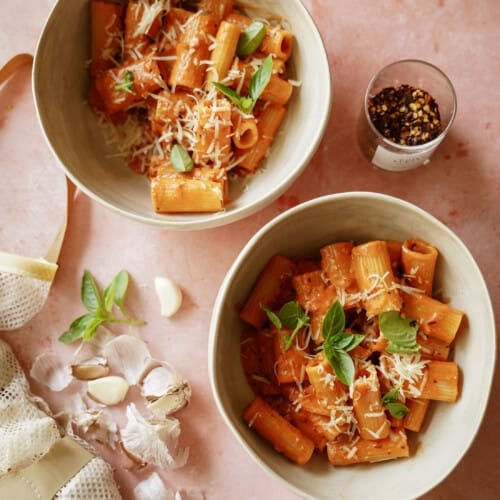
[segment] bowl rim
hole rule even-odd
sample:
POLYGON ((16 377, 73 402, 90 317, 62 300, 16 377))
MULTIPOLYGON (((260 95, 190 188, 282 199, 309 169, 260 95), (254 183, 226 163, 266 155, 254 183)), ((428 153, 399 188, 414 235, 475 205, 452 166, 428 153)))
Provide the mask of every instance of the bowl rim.
POLYGON ((219 395, 219 382, 216 374, 217 368, 215 356, 219 339, 217 332, 221 319, 221 313, 227 298, 228 285, 234 278, 240 266, 246 259, 260 240, 284 220, 319 205, 327 204, 340 200, 357 199, 381 201, 395 203, 414 211, 420 216, 434 224, 454 240, 468 258, 475 272, 480 279, 480 285, 487 299, 488 323, 492 325, 491 336, 491 346, 489 362, 482 365, 482 371, 487 370, 486 378, 488 385, 480 402, 479 416, 462 450, 450 462, 443 475, 424 485, 413 494, 419 497, 425 494, 442 482, 456 467, 463 458, 475 440, 484 419, 492 388, 496 364, 496 325, 491 297, 482 273, 473 256, 465 244, 452 230, 428 212, 413 203, 394 196, 377 192, 365 191, 350 191, 320 196, 307 201, 287 210, 270 220, 254 234, 241 250, 222 281, 213 305, 209 328, 208 351, 208 366, 210 383, 214 400, 221 416, 233 435, 253 460, 266 473, 284 486, 302 497, 313 498, 307 493, 288 481, 268 466, 265 462, 248 444, 233 424, 219 395))
POLYGON ((39 89, 39 82, 40 68, 42 64, 40 52, 45 39, 48 35, 50 25, 56 13, 66 0, 57 0, 53 5, 45 21, 35 48, 32 75, 32 91, 37 119, 46 143, 60 167, 68 178, 83 192, 93 200, 113 211, 132 220, 161 228, 183 231, 188 230, 203 230, 227 225, 255 214, 270 204, 285 192, 304 171, 310 163, 313 156, 319 147, 328 126, 332 110, 333 92, 333 78, 325 42, 317 24, 311 14, 300 0, 294 0, 295 7, 300 10, 300 16, 307 21, 310 26, 316 52, 327 74, 324 84, 325 105, 320 108, 324 110, 317 123, 317 131, 312 141, 310 141, 308 147, 301 152, 300 166, 286 177, 270 192, 246 205, 214 213, 186 214, 190 217, 184 220, 180 217, 184 214, 172 214, 180 218, 175 220, 153 216, 158 215, 152 211, 151 216, 138 214, 129 209, 118 207, 95 193, 78 179, 78 176, 65 165, 52 143, 44 125, 46 119, 41 112, 43 96, 39 89), (199 215, 201 219, 194 218, 199 215))

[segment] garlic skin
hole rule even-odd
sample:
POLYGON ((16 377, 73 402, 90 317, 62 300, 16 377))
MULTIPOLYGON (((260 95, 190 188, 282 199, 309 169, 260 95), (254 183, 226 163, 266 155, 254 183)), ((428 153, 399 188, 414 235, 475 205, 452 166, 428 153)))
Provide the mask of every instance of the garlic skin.
POLYGON ((167 317, 171 317, 178 311, 181 306, 183 298, 181 289, 178 285, 168 278, 164 277, 155 277, 155 289, 160 302, 160 315, 167 317))
POLYGON ((126 334, 122 334, 108 342, 102 347, 102 355, 107 359, 109 367, 113 372, 122 374, 127 381, 129 385, 136 385, 142 377, 145 369, 149 364, 151 359, 151 355, 149 349, 144 341, 134 336, 126 334))
POLYGON ((31 377, 38 382, 46 386, 53 391, 57 392, 62 390, 69 386, 73 379, 68 366, 64 364, 62 360, 56 355, 52 353, 41 353, 35 360, 31 368, 30 373, 31 377))
POLYGON ((148 408, 156 418, 163 418, 174 413, 190 403, 192 392, 191 387, 187 379, 172 365, 166 362, 162 362, 158 366, 154 366, 144 377, 141 382, 141 393, 148 403, 148 408))
POLYGON ((129 390, 129 385, 124 378, 117 376, 109 376, 89 381, 87 387, 87 394, 96 402, 109 406, 117 404, 124 400, 129 390))
POLYGON ((173 470, 183 466, 186 462, 188 457, 188 448, 178 449, 178 441, 181 430, 179 421, 173 417, 169 417, 158 423, 150 423, 140 414, 134 403, 128 405, 126 412, 128 419, 126 427, 121 430, 121 443, 123 448, 127 455, 141 465, 153 465, 161 467, 168 470, 173 470))
POLYGON ((166 487, 158 474, 154 471, 149 477, 137 484, 134 490, 134 494, 135 500, 175 500, 175 491, 166 487))

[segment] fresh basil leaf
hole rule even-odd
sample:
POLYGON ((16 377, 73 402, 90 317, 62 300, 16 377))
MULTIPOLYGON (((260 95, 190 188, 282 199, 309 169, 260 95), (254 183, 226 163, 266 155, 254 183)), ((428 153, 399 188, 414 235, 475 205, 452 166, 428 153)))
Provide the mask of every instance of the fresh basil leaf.
POLYGON ((390 403, 394 403, 398 401, 399 395, 399 387, 395 387, 385 394, 382 398, 382 405, 386 405, 390 403))
POLYGON ((88 313, 79 317, 72 322, 68 330, 59 336, 58 340, 64 343, 71 343, 83 337, 83 335, 88 323, 95 317, 92 313, 88 313))
POLYGON ((172 164, 175 170, 179 172, 190 172, 194 168, 194 163, 191 157, 185 148, 180 144, 175 144, 172 148, 170 158, 172 164))
POLYGON ((82 340, 87 341, 94 337, 96 333, 97 329, 101 324, 105 322, 107 318, 103 317, 95 317, 95 316, 89 320, 85 327, 84 332, 83 330, 82 340))
POLYGON ((82 278, 81 291, 81 299, 88 311, 93 312, 100 308, 102 304, 102 301, 99 290, 92 276, 89 271, 85 270, 82 278))
POLYGON ((329 309, 324 317, 322 325, 322 336, 325 341, 331 336, 338 334, 344 331, 345 327, 345 314, 342 306, 338 300, 336 300, 329 309))
POLYGON ((241 97, 239 106, 242 111, 247 114, 251 113, 255 105, 255 102, 249 97, 241 97))
POLYGON ((125 298, 126 293, 128 289, 129 279, 129 275, 127 271, 123 270, 117 274, 113 280, 114 283, 116 283, 116 287, 114 293, 114 303, 119 307, 122 312, 125 312, 124 304, 125 298))
POLYGON ((339 380, 346 385, 349 386, 353 383, 355 370, 353 361, 349 354, 343 350, 331 349, 327 349, 325 345, 325 354, 335 373, 339 380))
POLYGON ((409 411, 409 408, 405 405, 401 403, 397 402, 394 403, 390 402, 392 403, 387 403, 385 406, 390 413, 394 418, 400 419, 404 418, 409 411))
POLYGON ((366 335, 358 334, 345 334, 343 335, 348 335, 350 339, 349 345, 344 348, 345 351, 348 352, 352 350, 356 347, 364 340, 365 336, 366 335))
POLYGON ((241 108, 241 100, 242 98, 236 91, 229 87, 225 85, 218 82, 213 82, 213 85, 222 93, 227 97, 237 106, 241 108))
POLYGON ((121 90, 129 93, 133 93, 133 86, 134 76, 132 72, 130 71, 126 71, 123 78, 122 82, 118 84, 115 86, 115 90, 121 90))
POLYGON ((261 309, 265 311, 270 322, 275 326, 278 331, 281 331, 282 325, 280 318, 268 307, 262 304, 260 304, 261 309))
POLYGON ((254 53, 258 49, 262 42, 265 36, 266 32, 266 26, 261 22, 257 21, 250 24, 241 34, 237 46, 236 52, 239 57, 246 57, 254 53))
POLYGON ((268 84, 272 75, 272 56, 270 55, 265 58, 263 62, 259 68, 252 76, 249 86, 249 97, 256 103, 258 99, 268 84))
POLYGON ((394 311, 390 311, 379 314, 379 326, 381 333, 390 341, 386 349, 388 353, 409 354, 419 352, 419 346, 416 340, 416 336, 418 331, 418 324, 415 320, 408 318, 402 318, 398 312, 394 311))
POLYGON ((104 306, 105 310, 109 313, 111 312, 115 301, 114 297, 115 297, 116 284, 116 280, 113 280, 108 287, 104 290, 103 297, 104 306))
POLYGON ((309 324, 309 318, 307 314, 298 302, 292 301, 284 304, 281 308, 278 315, 283 325, 288 328, 293 329, 300 325, 300 327, 304 326, 309 324))

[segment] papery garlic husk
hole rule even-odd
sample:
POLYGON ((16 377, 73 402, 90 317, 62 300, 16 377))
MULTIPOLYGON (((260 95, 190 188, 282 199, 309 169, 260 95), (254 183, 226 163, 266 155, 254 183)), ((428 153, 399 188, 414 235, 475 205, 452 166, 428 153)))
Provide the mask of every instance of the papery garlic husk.
POLYGON ((203 491, 197 488, 192 488, 188 490, 178 490, 176 493, 174 500, 204 500, 205 498, 203 491))
POLYGON ((160 422, 150 423, 138 411, 135 404, 131 403, 127 408, 126 412, 128 420, 126 427, 121 430, 121 441, 122 447, 128 456, 143 466, 148 465, 155 465, 166 469, 173 470, 183 466, 186 462, 188 457, 188 448, 178 448, 178 442, 181 430, 179 421, 172 417, 165 418, 160 422))
POLYGON ((116 337, 113 333, 103 326, 101 324, 98 328, 95 335, 90 340, 82 341, 73 354, 71 365, 77 365, 82 364, 92 359, 102 357, 102 350, 104 346, 116 337))
POLYGON ((156 418, 162 418, 180 410, 190 402, 192 391, 189 383, 185 377, 172 365, 166 362, 160 362, 159 366, 153 367, 144 377, 141 382, 141 393, 148 403, 148 408, 156 418))
POLYGON ((73 364, 71 367, 72 376, 80 380, 93 380, 99 378, 104 377, 108 375, 110 371, 109 367, 105 358, 98 356, 95 357, 78 364, 73 364))
POLYGON ((121 373, 130 385, 136 385, 143 375, 145 368, 151 362, 151 355, 145 342, 137 337, 127 334, 123 334, 113 339, 103 346, 102 353, 105 357, 112 372, 121 373))
POLYGON ((134 494, 135 500, 175 500, 176 491, 166 487, 159 475, 154 471, 149 477, 137 484, 134 490, 134 494))
POLYGON ((73 379, 68 366, 66 366, 58 356, 52 353, 41 353, 35 360, 30 371, 31 377, 38 382, 46 386, 53 391, 60 391, 68 387, 73 379))
POLYGON ((129 390, 129 385, 125 379, 121 377, 113 375, 89 381, 87 387, 87 394, 96 402, 109 406, 117 404, 124 400, 129 390))

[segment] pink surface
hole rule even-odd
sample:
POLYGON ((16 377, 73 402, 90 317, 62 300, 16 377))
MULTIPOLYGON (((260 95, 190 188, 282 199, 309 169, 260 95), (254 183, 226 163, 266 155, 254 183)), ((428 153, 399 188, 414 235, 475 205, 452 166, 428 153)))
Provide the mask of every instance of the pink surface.
MULTIPOLYGON (((179 488, 200 487, 208 499, 295 498, 254 464, 227 429, 217 411, 210 390, 207 369, 207 336, 212 304, 225 273, 246 241, 266 222, 289 207, 322 194, 355 190, 377 191, 401 197, 420 206, 445 223, 461 237, 474 256, 485 277, 494 304, 496 317, 500 317, 500 267, 498 261, 500 214, 498 207, 500 188, 499 98, 498 83, 500 76, 500 3, 493 0, 478 2, 451 0, 365 2, 361 0, 304 0, 324 38, 330 58, 334 85, 334 100, 330 124, 320 148, 305 172, 284 196, 258 214, 224 228, 195 232, 177 233, 144 226, 122 218, 82 195, 77 197, 60 261, 60 268, 45 309, 21 331, 1 334, 12 346, 26 369, 40 352, 53 349, 68 359, 75 348, 60 345, 55 339, 82 310, 78 294, 83 269, 89 269, 103 286, 119 269, 126 268, 134 279, 127 302, 135 315, 148 321, 140 332, 148 342, 152 351, 179 367, 193 384, 193 404, 178 415, 183 426, 182 443, 191 447, 191 456, 187 466, 173 473, 160 472, 166 483, 179 488), (367 83, 373 74, 386 63, 405 58, 422 58, 442 68, 452 81, 458 96, 458 112, 453 128, 428 165, 405 173, 396 174, 375 169, 360 156, 355 141, 355 125, 367 83), (181 311, 171 319, 161 318, 153 281, 156 276, 167 276, 179 283, 186 295, 181 311)), ((63 205, 64 179, 39 130, 30 93, 29 69, 23 70, 0 89, 0 162, 2 178, 0 249, 35 256, 42 255, 57 231, 63 205)), ((492 499, 500 496, 500 411, 495 403, 500 397, 500 375, 496 374, 491 400, 481 430, 464 459, 443 483, 426 495, 425 499, 470 498, 492 499)), ((32 52, 53 2, 46 0, 26 0, 19 15, 20 3, 4 2, 0 23, 0 65, 19 52, 32 52)), ((125 498, 132 498, 132 486, 151 472, 125 469, 120 454, 99 448, 116 469, 116 476, 125 498)), ((62 407, 64 398, 33 382, 33 391, 47 399, 55 412, 62 407)))

